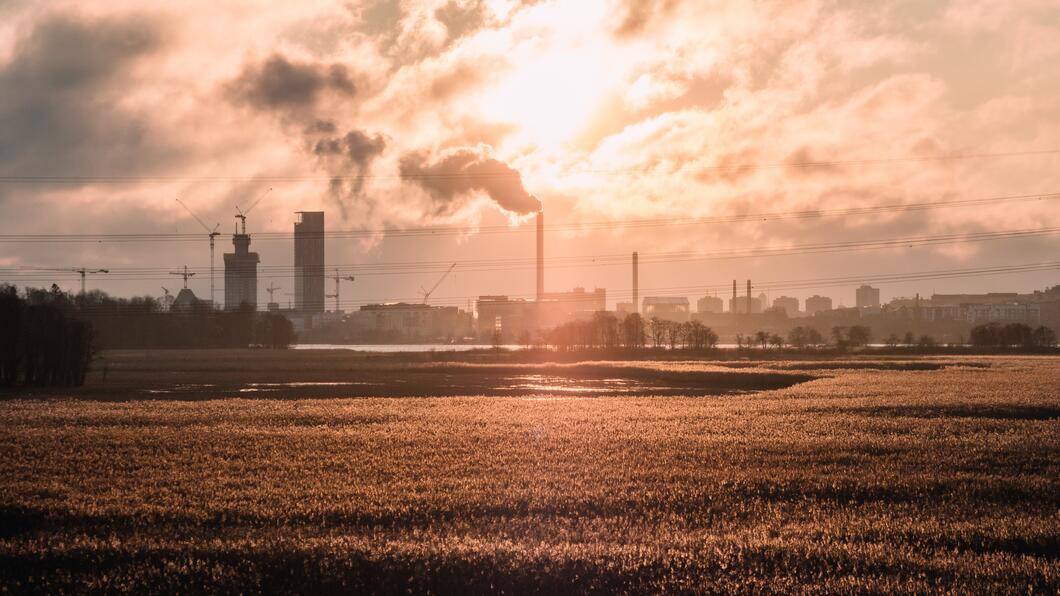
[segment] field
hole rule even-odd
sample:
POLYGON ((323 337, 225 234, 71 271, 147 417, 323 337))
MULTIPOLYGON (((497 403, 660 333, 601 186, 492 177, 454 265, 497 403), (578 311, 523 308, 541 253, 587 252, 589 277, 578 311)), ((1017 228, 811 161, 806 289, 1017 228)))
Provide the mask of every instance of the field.
POLYGON ((740 591, 1057 593, 1060 584, 1060 358, 1015 357, 735 362, 595 363, 573 366, 378 361, 348 354, 203 354, 113 354, 106 381, 97 373, 85 388, 68 395, 8 395, 0 409, 0 591, 341 592, 725 592, 740 591), (402 378, 409 392, 389 390, 402 378))

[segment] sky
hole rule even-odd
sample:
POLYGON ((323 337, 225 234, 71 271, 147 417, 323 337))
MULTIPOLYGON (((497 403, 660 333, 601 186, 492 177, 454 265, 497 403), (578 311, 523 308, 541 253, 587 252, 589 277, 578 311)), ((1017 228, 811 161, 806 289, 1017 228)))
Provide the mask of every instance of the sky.
MULTIPOLYGON (((768 290, 769 297, 824 294, 851 306, 859 277, 1058 261, 1059 235, 824 253, 717 258, 720 251, 1060 227, 1060 199, 1046 198, 979 202, 936 209, 888 209, 850 215, 850 209, 1060 193, 1060 5, 1053 0, 877 1, 408 0, 154 3, 0 0, 0 234, 204 234, 186 241, 0 242, 0 281, 78 288, 76 273, 27 272, 27 268, 109 268, 113 274, 90 276, 89 285, 117 295, 157 294, 182 282, 167 272, 186 265, 201 273, 188 286, 207 297, 209 254, 204 230, 174 199, 180 198, 210 227, 220 223, 217 263, 230 245, 236 210, 262 199, 246 219, 250 234, 291 232, 296 210, 324 210, 328 230, 367 230, 364 234, 327 241, 327 264, 358 277, 343 288, 343 304, 416 299, 454 262, 457 266, 432 295, 436 304, 462 304, 478 294, 534 294, 532 213, 543 208, 548 224, 546 289, 607 287, 610 305, 630 295, 630 271, 620 255, 641 252, 641 295, 728 295, 732 278, 756 284, 844 277, 849 283, 768 290), (457 228, 454 232, 412 236, 387 230, 435 227, 457 228), (816 217, 746 217, 804 211, 829 211, 816 217)), ((1032 273, 931 279, 881 285, 884 300, 920 292, 1031 291, 1060 283, 1060 268, 1032 273)), ((292 240, 262 236, 252 242, 262 258, 260 302, 271 282, 282 304, 291 291, 292 240)))

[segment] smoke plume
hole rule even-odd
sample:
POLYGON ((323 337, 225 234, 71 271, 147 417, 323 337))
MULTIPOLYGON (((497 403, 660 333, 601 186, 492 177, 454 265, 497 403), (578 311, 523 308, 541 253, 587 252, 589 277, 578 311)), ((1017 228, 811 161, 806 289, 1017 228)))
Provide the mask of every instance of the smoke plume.
POLYGON ((427 155, 423 153, 412 153, 403 157, 400 166, 402 179, 416 184, 428 192, 442 210, 448 210, 454 201, 475 191, 485 192, 502 209, 519 214, 533 213, 541 209, 541 202, 525 190, 520 173, 502 162, 488 156, 480 149, 462 148, 450 152, 434 163, 429 163, 427 155))

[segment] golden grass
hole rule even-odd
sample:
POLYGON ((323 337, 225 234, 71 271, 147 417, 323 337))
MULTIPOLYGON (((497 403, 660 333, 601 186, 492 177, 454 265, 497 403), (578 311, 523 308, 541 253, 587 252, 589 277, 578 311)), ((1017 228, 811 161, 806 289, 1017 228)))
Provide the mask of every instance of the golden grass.
MULTIPOLYGON (((960 366, 924 371, 863 369, 818 371, 822 378, 780 390, 734 396, 683 398, 492 398, 158 401, 9 400, 0 404, 0 587, 23 592, 86 589, 130 591, 459 591, 463 592, 856 591, 1057 592, 1060 580, 1060 359, 993 358, 988 369, 960 366)), ((718 370, 704 365, 677 363, 668 368, 718 370)))

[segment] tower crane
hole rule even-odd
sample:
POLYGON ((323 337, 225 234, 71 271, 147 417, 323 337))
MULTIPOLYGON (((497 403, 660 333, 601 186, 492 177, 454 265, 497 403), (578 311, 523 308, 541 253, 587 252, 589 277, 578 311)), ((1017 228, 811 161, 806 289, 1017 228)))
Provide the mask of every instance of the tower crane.
POLYGON ((86 274, 110 273, 108 269, 87 269, 83 267, 81 268, 75 268, 70 270, 79 274, 81 279, 81 295, 83 296, 86 291, 86 274))
POLYGON ((187 289, 187 280, 197 274, 194 272, 189 272, 186 264, 182 271, 170 272, 169 275, 181 276, 183 279, 183 288, 187 289))
POLYGON ((240 220, 239 230, 238 233, 246 236, 246 217, 273 189, 270 187, 244 211, 236 204, 236 213, 235 217, 240 220))
POLYGON ((215 259, 214 255, 215 249, 215 238, 221 234, 217 231, 220 225, 218 222, 212 229, 204 222, 179 198, 175 199, 206 231, 209 239, 210 257, 210 300, 212 304, 216 304, 215 287, 215 259))
POLYGON ((421 285, 421 292, 423 295, 423 304, 426 306, 431 295, 447 277, 458 263, 453 263, 441 276, 430 290, 425 290, 421 285))
POLYGON ((274 293, 283 287, 276 287, 271 281, 269 287, 265 288, 265 290, 269 295, 269 303, 274 303, 274 293))
POLYGON ((328 278, 335 282, 335 293, 326 295, 327 298, 335 298, 335 313, 339 313, 340 299, 340 281, 355 281, 355 276, 341 276, 337 267, 335 270, 335 275, 328 278))

